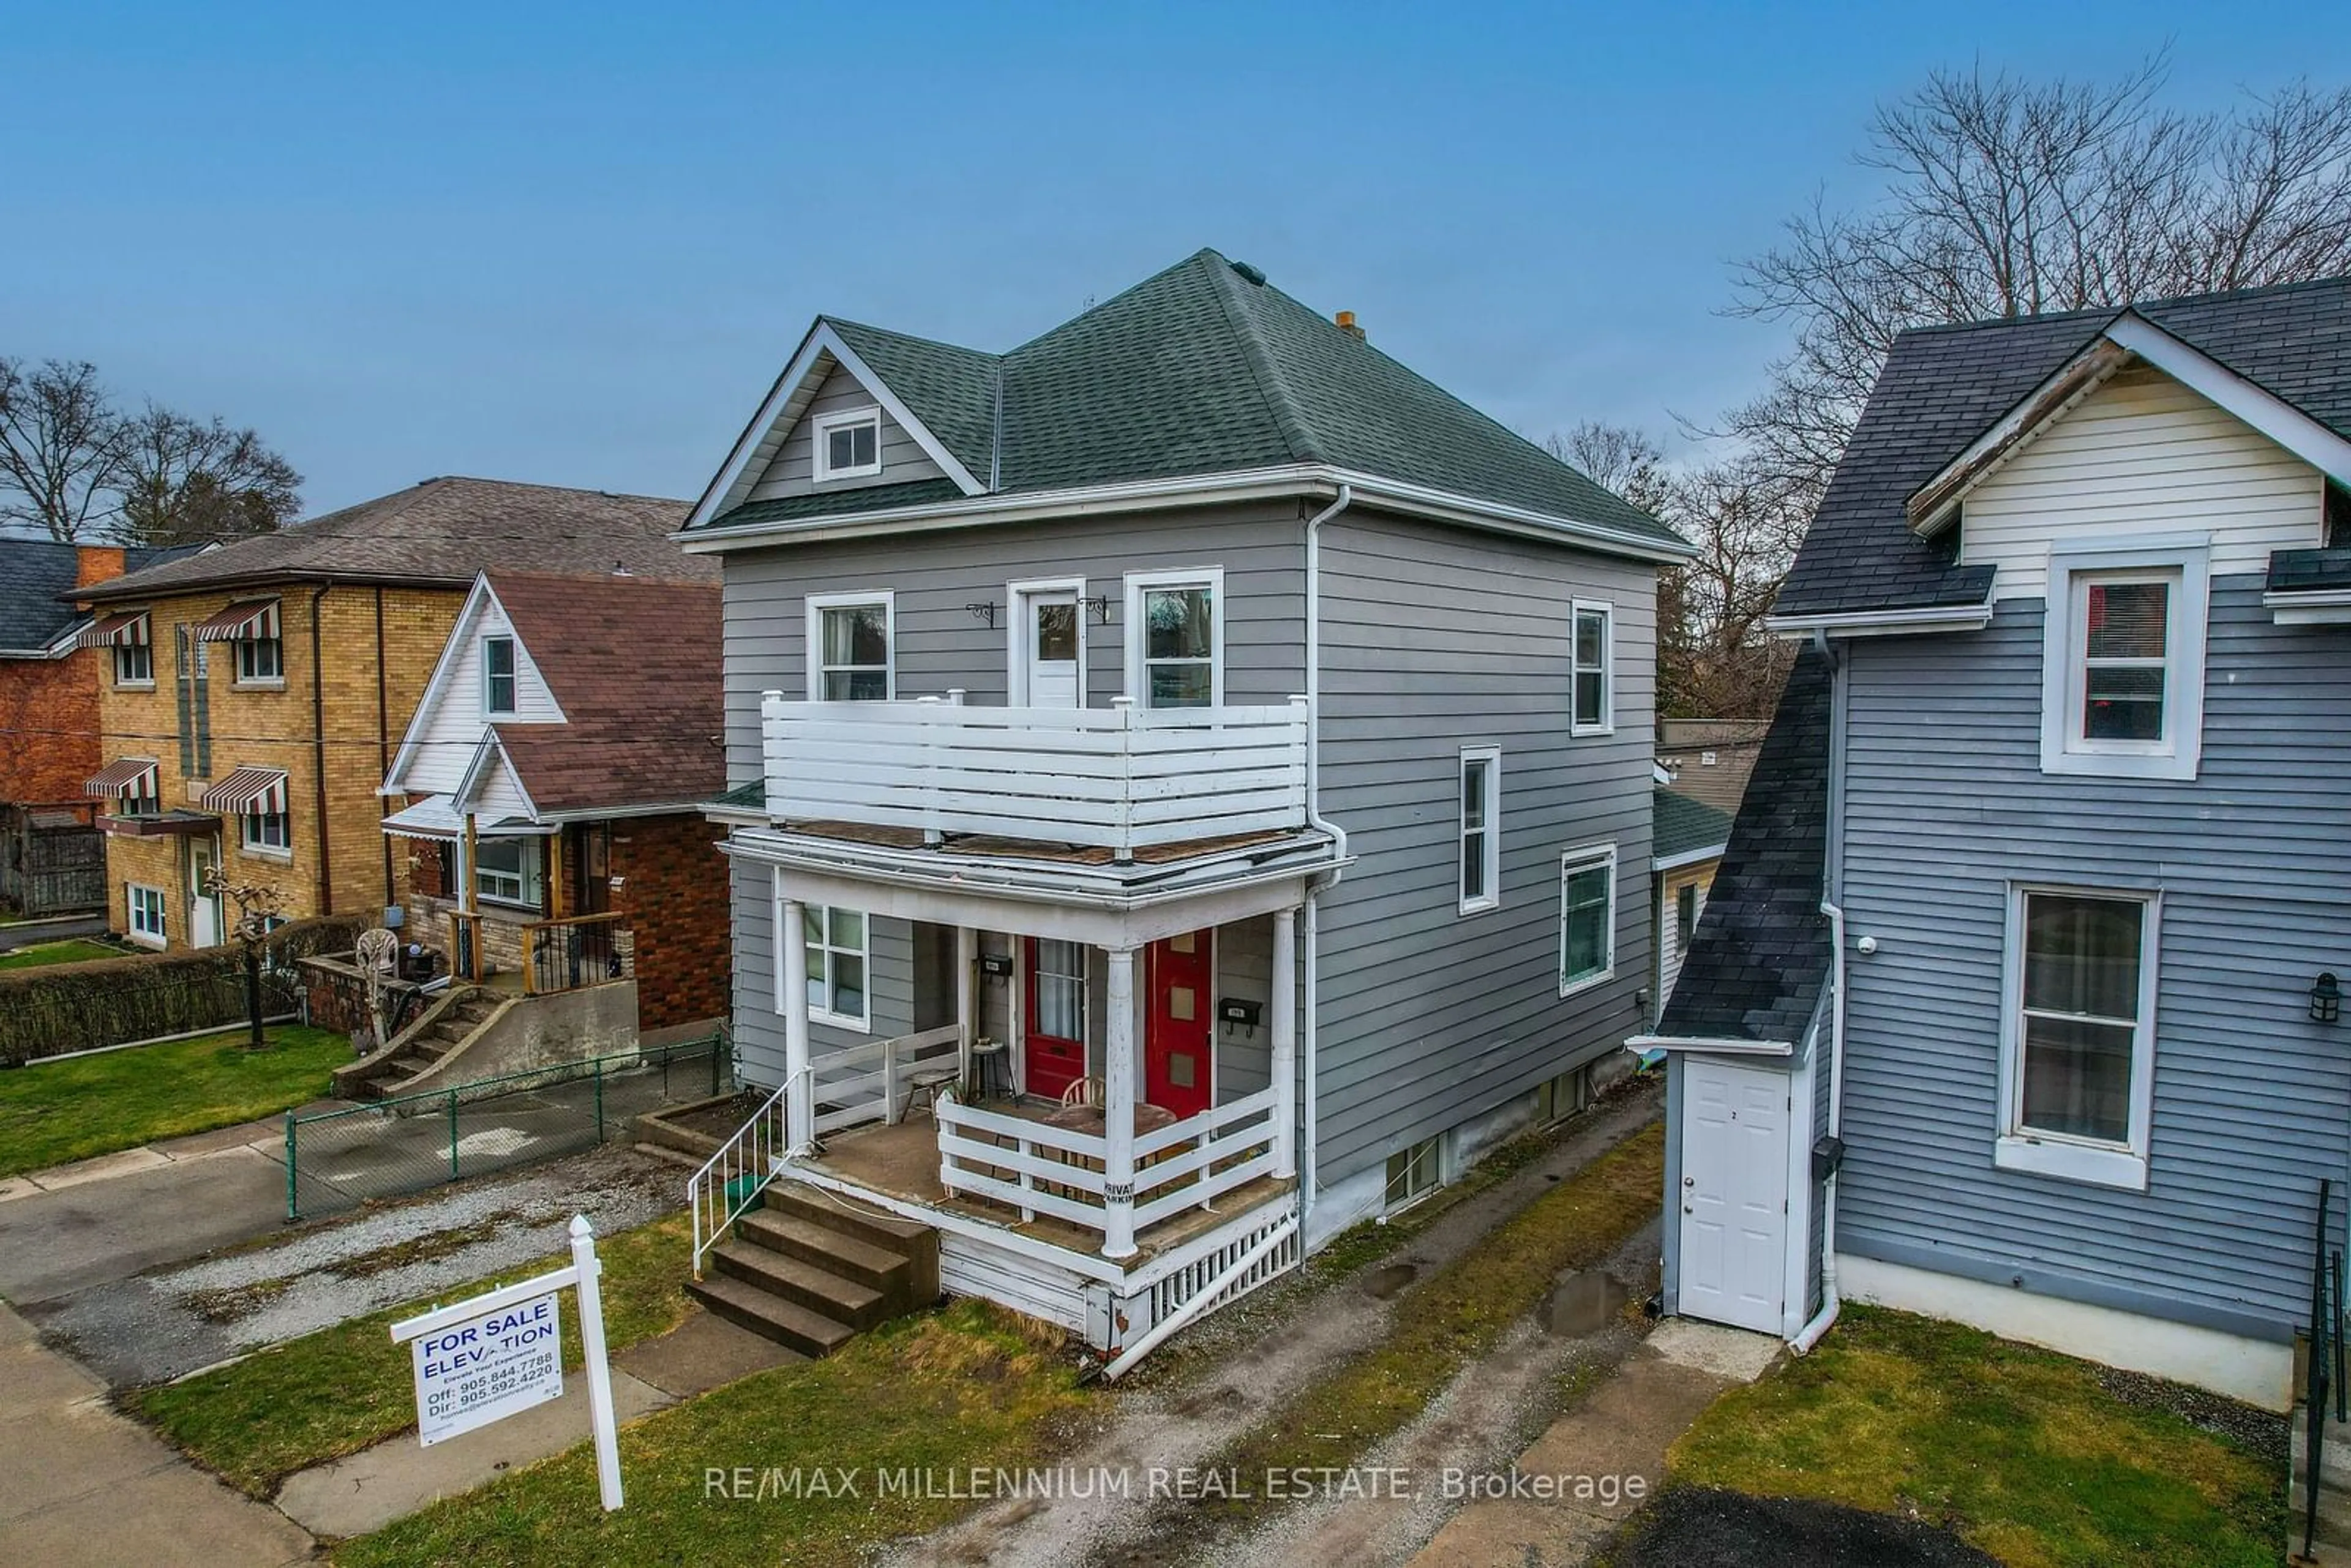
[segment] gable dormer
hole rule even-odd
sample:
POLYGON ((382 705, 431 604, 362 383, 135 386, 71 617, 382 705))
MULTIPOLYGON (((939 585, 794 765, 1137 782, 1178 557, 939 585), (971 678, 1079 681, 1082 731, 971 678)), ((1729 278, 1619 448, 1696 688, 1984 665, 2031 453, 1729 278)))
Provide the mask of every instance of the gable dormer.
POLYGON ((945 478, 947 474, 854 373, 826 353, 818 368, 822 372, 794 423, 778 429, 754 458, 756 475, 745 499, 755 502, 829 491, 945 478))
POLYGON ((381 789, 384 793, 447 794, 457 787, 490 725, 565 724, 566 716, 486 575, 476 580, 431 676, 381 789))

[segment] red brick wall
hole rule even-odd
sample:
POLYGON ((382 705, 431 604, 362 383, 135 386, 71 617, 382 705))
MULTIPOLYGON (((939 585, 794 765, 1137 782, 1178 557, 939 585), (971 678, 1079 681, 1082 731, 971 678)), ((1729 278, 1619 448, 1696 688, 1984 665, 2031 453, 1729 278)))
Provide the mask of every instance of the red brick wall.
POLYGON ((611 873, 623 882, 611 894, 611 908, 630 913, 635 947, 641 1027, 650 1030, 726 1015, 731 960, 728 880, 726 862, 715 847, 726 831, 695 813, 615 821, 611 824, 611 873))
MULTIPOLYGON (((99 683, 111 678, 110 651, 80 649, 61 659, 0 660, 0 801, 26 804, 84 804, 83 783, 106 763, 100 740, 99 683)), ((119 548, 80 547, 77 559, 77 587, 89 586, 123 574, 123 551, 119 548)))

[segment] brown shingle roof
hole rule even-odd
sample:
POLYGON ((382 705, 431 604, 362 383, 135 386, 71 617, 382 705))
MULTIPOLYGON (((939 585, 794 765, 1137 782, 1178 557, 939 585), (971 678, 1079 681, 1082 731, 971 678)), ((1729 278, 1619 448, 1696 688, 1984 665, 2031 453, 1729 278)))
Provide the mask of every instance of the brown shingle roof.
POLYGON ((559 726, 515 724, 494 727, 532 802, 541 814, 697 801, 725 788, 720 591, 716 586, 607 575, 591 578, 492 570, 489 584, 569 722, 559 726))
POLYGON ((443 477, 281 529, 126 575, 88 591, 89 600, 100 601, 228 587, 300 581, 402 582, 465 588, 480 570, 507 567, 559 572, 610 572, 618 565, 642 579, 716 583, 719 572, 715 558, 687 556, 665 537, 684 523, 689 507, 682 501, 465 477, 443 477))

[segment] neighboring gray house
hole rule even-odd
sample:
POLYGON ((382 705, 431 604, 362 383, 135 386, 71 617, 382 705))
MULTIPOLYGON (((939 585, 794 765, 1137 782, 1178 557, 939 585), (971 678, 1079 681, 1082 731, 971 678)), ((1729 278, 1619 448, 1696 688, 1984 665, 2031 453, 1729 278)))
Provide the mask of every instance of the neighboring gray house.
MULTIPOLYGON (((893 1217, 893 1245, 934 1246, 946 1290, 986 1295, 1063 1323, 1104 1349, 1146 1349, 1168 1326, 1282 1270, 1347 1224, 1416 1200, 1511 1126, 1576 1104, 1585 1070, 1640 1026, 1648 985, 1655 570, 1687 551, 1670 530, 1277 289, 1254 269, 1205 250, 1009 352, 995 355, 820 318, 748 424, 681 538, 724 559, 730 841, 735 877, 735 1032, 746 1076, 785 1092, 737 1145, 777 1135, 792 1177, 893 1217), (979 1094, 935 1092, 955 1072, 979 1094)), ((768 1288, 848 1322, 851 1305, 719 1248, 714 1305, 789 1331, 746 1287, 768 1288)))
POLYGON ((2342 1193, 2351 1137, 2351 1039, 2331 997, 2351 959, 2351 279, 1911 332, 1898 340, 1778 603, 1774 630, 1810 640, 1765 747, 1658 1040, 1671 1056, 1667 1308, 1810 1341, 1845 1298, 1896 1305, 2285 1408, 2294 1332, 2308 1320, 2315 1229, 2342 1245, 2341 1219, 2318 1214, 2320 1181, 2342 1193))

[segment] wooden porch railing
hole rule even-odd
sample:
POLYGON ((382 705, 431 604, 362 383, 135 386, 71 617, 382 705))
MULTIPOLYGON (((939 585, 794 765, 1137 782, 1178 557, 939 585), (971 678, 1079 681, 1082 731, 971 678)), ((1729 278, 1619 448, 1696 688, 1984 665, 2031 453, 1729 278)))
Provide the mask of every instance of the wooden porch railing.
POLYGON ((910 1078, 917 1071, 954 1068, 961 1058, 960 1030, 953 1024, 933 1030, 814 1055, 810 1065, 814 1132, 819 1134, 875 1121, 895 1124, 904 1113, 910 1078))
POLYGON ((626 979, 633 969, 622 938, 631 929, 627 915, 621 913, 605 913, 531 923, 524 927, 525 994, 555 994, 626 979))
MULTIPOLYGON (((1108 1142, 1103 1136, 943 1100, 937 1108, 942 1185, 951 1191, 1004 1203, 1029 1219, 1041 1213, 1108 1235, 1103 1174, 1108 1142)), ((1139 1229, 1192 1207, 1208 1208, 1219 1197, 1274 1171, 1277 1093, 1270 1088, 1134 1138, 1134 1226, 1139 1229)))
POLYGON ((480 936, 481 916, 459 910, 452 910, 448 912, 450 925, 449 960, 451 977, 456 980, 477 982, 483 977, 483 967, 480 936))

